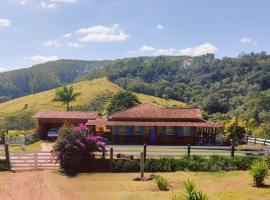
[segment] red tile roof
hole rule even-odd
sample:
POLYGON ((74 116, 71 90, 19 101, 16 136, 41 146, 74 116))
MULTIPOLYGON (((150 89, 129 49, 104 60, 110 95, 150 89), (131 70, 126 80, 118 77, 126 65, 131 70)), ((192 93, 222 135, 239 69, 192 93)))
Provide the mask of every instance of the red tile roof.
POLYGON ((217 128, 220 127, 220 126, 211 122, 203 120, 198 122, 174 122, 156 121, 112 121, 105 119, 107 118, 101 118, 103 119, 92 120, 88 120, 87 125, 91 126, 96 125, 118 126, 161 126, 186 127, 213 127, 217 128))
POLYGON ((40 111, 34 115, 34 118, 41 119, 87 119, 95 119, 98 117, 99 113, 97 112, 85 112, 67 111, 40 111))
POLYGON ((134 107, 114 114, 108 117, 109 120, 130 119, 203 119, 202 114, 200 109, 194 108, 164 108, 153 103, 148 103, 150 104, 145 104, 134 107))

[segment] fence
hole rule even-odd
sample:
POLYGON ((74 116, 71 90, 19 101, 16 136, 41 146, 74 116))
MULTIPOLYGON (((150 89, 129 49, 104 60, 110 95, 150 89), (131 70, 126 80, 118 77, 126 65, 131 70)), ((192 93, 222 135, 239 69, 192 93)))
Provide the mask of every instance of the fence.
POLYGON ((10 152, 10 166, 11 170, 20 170, 39 169, 58 169, 59 167, 59 162, 58 164, 57 156, 48 151, 42 151, 38 152, 10 152))
POLYGON ((6 144, 19 145, 23 145, 31 143, 33 141, 34 141, 38 139, 37 134, 30 134, 28 135, 23 135, 12 137, 6 136, 5 139, 6 144))
POLYGON ((236 148, 235 146, 189 146, 191 145, 185 146, 153 146, 149 145, 149 146, 145 145, 141 146, 134 145, 124 146, 113 145, 109 146, 108 145, 105 153, 96 153, 96 157, 100 158, 115 158, 120 157, 127 158, 131 156, 134 158, 139 159, 141 151, 145 153, 144 154, 145 158, 157 158, 168 157, 179 158, 185 156, 190 156, 195 155, 204 156, 208 157, 213 155, 228 156, 251 156, 249 155, 256 156, 269 156, 269 152, 267 149, 254 147, 240 147, 236 148))
POLYGON ((258 138, 249 136, 246 136, 246 141, 250 143, 259 144, 263 145, 270 146, 270 140, 258 138))

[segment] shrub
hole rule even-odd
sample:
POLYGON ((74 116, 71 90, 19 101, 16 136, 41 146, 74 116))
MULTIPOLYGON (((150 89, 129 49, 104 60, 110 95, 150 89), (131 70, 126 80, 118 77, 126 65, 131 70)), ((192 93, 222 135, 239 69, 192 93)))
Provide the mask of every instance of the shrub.
POLYGON ((159 175, 156 175, 154 178, 154 180, 157 185, 159 189, 159 190, 163 191, 167 191, 169 190, 168 187, 168 182, 166 178, 159 175))
POLYGON ((259 160, 257 160, 253 162, 251 166, 251 174, 253 178, 253 181, 256 187, 260 187, 264 185, 264 179, 268 176, 268 172, 269 164, 265 161, 259 160))
POLYGON ((0 160, 0 171, 6 171, 7 169, 6 161, 4 160, 0 160))
POLYGON ((184 199, 189 200, 208 200, 208 197, 200 191, 197 190, 195 184, 192 182, 188 180, 188 181, 184 183, 184 199))
POLYGON ((94 152, 99 151, 105 151, 105 145, 103 142, 103 138, 99 136, 95 136, 89 133, 89 131, 86 126, 82 124, 77 127, 70 125, 65 124, 60 130, 60 134, 53 149, 58 153, 58 159, 59 157, 61 167, 68 173, 75 173, 83 169, 85 164, 89 163, 94 161, 94 152))

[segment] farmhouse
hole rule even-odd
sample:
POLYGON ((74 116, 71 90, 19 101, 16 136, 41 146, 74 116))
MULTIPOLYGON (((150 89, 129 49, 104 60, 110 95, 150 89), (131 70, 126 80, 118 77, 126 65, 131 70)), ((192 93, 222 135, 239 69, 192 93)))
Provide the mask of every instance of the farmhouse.
POLYGON ((73 125, 78 125, 81 123, 85 124, 88 120, 94 120, 102 117, 101 116, 98 112, 79 112, 67 111, 69 112, 63 111, 42 111, 35 114, 34 118, 36 119, 37 125, 37 131, 41 139, 47 138, 49 130, 55 129, 56 130, 61 127, 64 123, 75 124, 73 125))
POLYGON ((102 118, 90 119, 87 121, 87 125, 91 127, 99 127, 106 126, 110 131, 112 143, 133 144, 143 143, 154 144, 189 144, 198 145, 207 144, 207 145, 216 143, 216 138, 220 132, 220 126, 211 122, 204 120, 200 109, 194 108, 164 108, 152 103, 140 105, 112 115, 107 117, 102 118))

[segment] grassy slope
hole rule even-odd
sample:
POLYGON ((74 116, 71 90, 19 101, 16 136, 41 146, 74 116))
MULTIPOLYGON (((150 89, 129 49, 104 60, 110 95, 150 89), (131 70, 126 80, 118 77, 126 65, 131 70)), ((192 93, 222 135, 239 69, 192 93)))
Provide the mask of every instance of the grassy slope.
MULTIPOLYGON (((34 112, 41 110, 66 110, 59 102, 52 102, 55 93, 55 89, 54 89, 22 97, 0 104, 0 114, 5 115, 3 114, 15 112, 24 108, 25 104, 29 105, 28 106, 27 110, 34 112)), ((121 90, 121 88, 115 84, 110 82, 106 78, 102 78, 89 81, 85 81, 76 83, 72 85, 75 91, 81 93, 81 95, 75 102, 71 103, 72 106, 87 103, 99 94, 103 92, 109 91, 114 92, 121 90)), ((142 103, 152 102, 156 102, 161 105, 166 106, 172 106, 174 105, 183 107, 186 104, 173 100, 167 100, 156 97, 151 96, 142 94, 136 94, 139 98, 142 103)))

